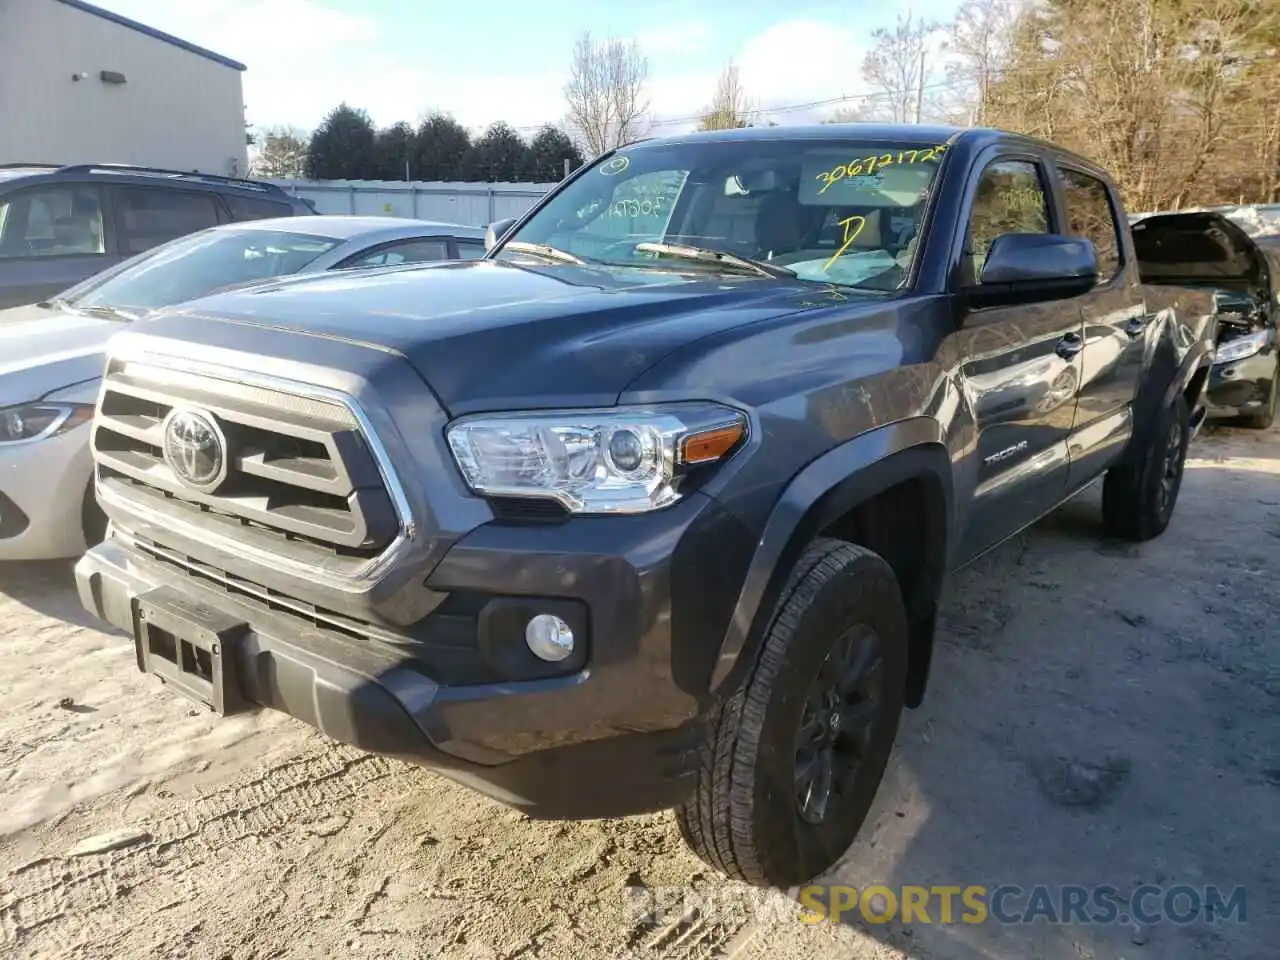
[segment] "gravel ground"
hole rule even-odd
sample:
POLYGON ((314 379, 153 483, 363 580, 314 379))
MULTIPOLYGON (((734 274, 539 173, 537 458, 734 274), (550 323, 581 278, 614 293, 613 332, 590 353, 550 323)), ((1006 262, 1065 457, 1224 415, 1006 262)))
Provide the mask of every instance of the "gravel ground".
POLYGON ((1141 547, 1100 541, 1097 491, 1090 491, 952 579, 947 589, 933 684, 924 708, 909 713, 871 818, 855 846, 824 881, 843 884, 1060 885, 1211 884, 1246 888, 1246 922, 1174 924, 802 923, 796 902, 781 893, 757 902, 749 889, 722 882, 684 850, 670 815, 581 823, 534 823, 422 770, 337 747, 287 718, 268 715, 214 722, 136 671, 124 639, 99 631, 77 606, 68 564, 0 567, 0 956, 73 958, 475 957, 480 958, 869 958, 1213 958, 1274 957, 1280 875, 1280 434, 1217 429, 1196 441, 1174 524, 1163 538, 1141 547), (688 884, 708 897, 651 923, 635 909, 643 890, 688 884))

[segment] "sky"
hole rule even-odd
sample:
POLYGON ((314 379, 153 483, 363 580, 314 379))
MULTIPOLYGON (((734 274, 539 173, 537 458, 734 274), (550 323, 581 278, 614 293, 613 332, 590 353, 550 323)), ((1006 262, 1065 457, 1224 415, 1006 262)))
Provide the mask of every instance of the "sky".
MULTIPOLYGON (((649 101, 658 132, 677 132, 710 100, 718 73, 733 58, 747 92, 764 109, 869 92, 860 70, 874 27, 891 25, 900 11, 945 21, 960 0, 648 0, 549 0, 545 2, 433 0, 94 0, 98 5, 247 64, 243 79, 247 121, 257 130, 288 124, 310 131, 341 101, 366 110, 378 126, 417 121, 433 111, 446 112, 475 130, 502 119, 527 136, 544 123, 560 123, 564 114, 563 89, 575 40, 584 28, 596 35, 635 38, 650 62, 649 101)), ((808 122, 832 110, 826 107, 766 114, 777 123, 808 122)))

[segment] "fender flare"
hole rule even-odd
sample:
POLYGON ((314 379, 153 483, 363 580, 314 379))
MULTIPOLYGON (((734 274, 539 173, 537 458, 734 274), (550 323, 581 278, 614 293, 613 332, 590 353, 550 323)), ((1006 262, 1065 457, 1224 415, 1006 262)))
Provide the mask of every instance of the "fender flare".
POLYGON ((1194 347, 1188 351, 1165 393, 1164 401, 1166 406, 1172 403, 1175 395, 1185 391, 1199 371, 1211 369, 1214 355, 1214 344, 1212 340, 1202 340, 1194 347))
MULTIPOLYGON (((916 417, 871 430, 835 447, 807 465, 784 488, 766 522, 756 546, 713 667, 710 686, 712 694, 734 689, 749 669, 792 568, 808 543, 818 532, 858 504, 904 481, 924 479, 937 491, 939 549, 931 552, 930 570, 922 582, 930 604, 936 599, 955 539, 955 517, 951 460, 937 421, 928 417, 916 417)), ((916 598, 905 598, 912 615, 916 598)))

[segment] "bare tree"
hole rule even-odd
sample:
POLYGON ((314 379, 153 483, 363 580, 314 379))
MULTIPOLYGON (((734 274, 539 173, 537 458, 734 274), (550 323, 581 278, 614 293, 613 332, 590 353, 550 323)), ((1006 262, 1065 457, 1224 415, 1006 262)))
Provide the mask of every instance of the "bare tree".
POLYGON ((1042 0, 1018 13, 1008 62, 992 81, 984 112, 989 123, 1050 139, 1092 157, 1111 172, 1132 211, 1239 202, 1273 202, 1280 198, 1280 122, 1276 108, 1280 79, 1274 66, 1280 53, 1280 10, 1272 0, 1179 0, 1178 4, 1143 0, 1101 0, 1088 4, 1065 0, 1042 0))
POLYGON ((649 103, 644 93, 649 73, 648 62, 636 42, 611 37, 597 43, 588 31, 584 31, 575 44, 569 80, 564 89, 568 122, 587 154, 595 156, 636 139, 647 129, 649 103))
POLYGON ((930 70, 926 57, 929 40, 938 27, 932 22, 914 18, 910 12, 900 15, 893 29, 878 28, 871 32, 875 43, 864 59, 862 70, 864 78, 879 88, 880 111, 895 123, 919 122, 923 106, 922 96, 930 70))
POLYGON ((269 129, 257 139, 260 147, 251 164, 251 173, 255 176, 265 178, 301 178, 305 174, 309 137, 305 132, 294 126, 282 126, 269 129))
POLYGON ((723 69, 718 77, 716 89, 711 104, 704 113, 698 129, 707 130, 734 129, 751 126, 755 110, 742 84, 736 63, 731 60, 723 69))
POLYGON ((992 85, 1010 59, 1016 19, 1022 0, 964 0, 947 29, 947 37, 942 48, 953 57, 947 68, 948 78, 961 97, 969 115, 963 119, 974 125, 986 124, 986 108, 989 101, 992 85))

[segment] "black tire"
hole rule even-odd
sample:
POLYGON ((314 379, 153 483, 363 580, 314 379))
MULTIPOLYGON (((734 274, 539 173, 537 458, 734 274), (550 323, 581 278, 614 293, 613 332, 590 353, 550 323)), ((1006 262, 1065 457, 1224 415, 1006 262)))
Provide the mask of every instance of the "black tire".
POLYGON ((696 854, 714 868, 734 878, 762 886, 786 887, 804 882, 831 867, 850 846, 869 811, 891 752, 902 710, 907 668, 908 626, 898 582, 887 563, 870 550, 837 540, 815 539, 793 570, 750 678, 713 716, 693 795, 676 813, 682 836, 696 854), (821 749, 830 753, 827 801, 816 822, 819 776, 808 779, 808 790, 800 790, 799 773, 822 770, 821 749), (828 736, 833 742, 825 749, 817 741, 828 736), (845 726, 831 719, 838 713, 845 726))
POLYGON ((1280 407, 1280 369, 1278 369, 1272 380, 1268 405, 1267 409, 1263 413, 1242 418, 1242 425, 1249 428, 1258 429, 1268 429, 1273 425, 1280 407))
POLYGON ((1102 505, 1105 531, 1111 536, 1134 541, 1145 541, 1160 535, 1166 529, 1173 514, 1180 489, 1190 436, 1188 403, 1180 393, 1171 405, 1160 414, 1137 460, 1111 468, 1104 478, 1102 505))

